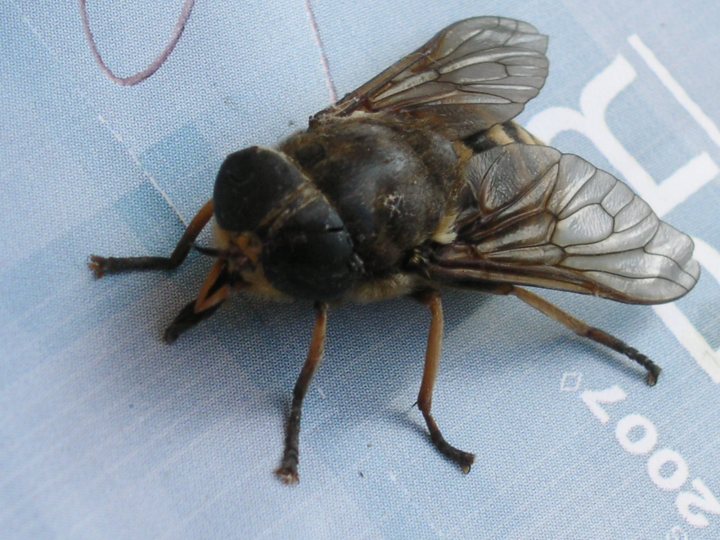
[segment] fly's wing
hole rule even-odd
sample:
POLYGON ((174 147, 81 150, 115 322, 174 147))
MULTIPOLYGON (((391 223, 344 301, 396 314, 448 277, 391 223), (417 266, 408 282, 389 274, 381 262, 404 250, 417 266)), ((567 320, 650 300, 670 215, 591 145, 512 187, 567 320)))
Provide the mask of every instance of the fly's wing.
POLYGON ((601 296, 622 302, 650 304, 668 302, 683 296, 694 286, 699 276, 699 265, 692 259, 693 243, 689 237, 659 219, 648 205, 619 180, 575 155, 562 154, 551 147, 518 144, 509 144, 475 155, 466 169, 466 183, 459 197, 459 212, 456 222, 456 239, 450 244, 433 246, 426 256, 422 271, 433 280, 453 285, 467 286, 480 285, 484 282, 502 282, 564 290, 601 296))
POLYGON ((401 60, 330 107, 316 114, 310 122, 320 122, 329 117, 347 116, 357 111, 370 113, 383 112, 420 118, 437 118, 461 138, 510 120, 522 111, 524 104, 535 96, 544 84, 548 69, 548 61, 546 57, 547 37, 541 34, 530 24, 510 19, 494 17, 479 17, 464 20, 447 27, 419 49, 401 60))

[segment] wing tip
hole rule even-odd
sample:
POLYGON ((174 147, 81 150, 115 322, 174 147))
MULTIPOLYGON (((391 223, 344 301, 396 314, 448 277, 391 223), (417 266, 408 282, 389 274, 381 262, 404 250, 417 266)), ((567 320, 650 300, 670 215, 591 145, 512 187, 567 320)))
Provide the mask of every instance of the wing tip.
POLYGON ((488 26, 488 23, 493 26, 498 26, 527 34, 535 34, 543 37, 547 39, 547 35, 543 34, 533 25, 525 21, 508 17, 498 16, 475 16, 462 19, 451 24, 442 32, 451 28, 463 25, 474 26, 488 26))

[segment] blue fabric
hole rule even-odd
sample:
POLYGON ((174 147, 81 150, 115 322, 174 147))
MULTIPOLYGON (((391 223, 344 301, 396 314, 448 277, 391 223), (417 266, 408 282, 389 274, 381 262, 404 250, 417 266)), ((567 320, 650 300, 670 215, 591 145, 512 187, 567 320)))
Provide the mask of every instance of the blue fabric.
MULTIPOLYGON (((711 128, 719 122, 720 4, 708 0, 643 2, 550 0, 510 3, 461 0, 211 2, 196 4, 175 49, 155 74, 136 86, 116 85, 102 73, 85 40, 78 3, 10 0, 0 3, 0 346, 0 536, 7 538, 369 538, 718 538, 720 510, 712 505, 684 507, 701 485, 720 498, 720 315, 720 226, 719 141, 711 128), (696 158, 693 170, 669 192, 664 218, 698 239, 705 273, 693 293, 664 311, 566 294, 544 294, 558 305, 631 343, 665 368, 658 387, 646 388, 641 370, 617 355, 584 341, 515 300, 450 291, 445 295, 446 329, 443 362, 434 397, 434 412, 449 441, 477 454, 477 463, 467 477, 435 452, 414 403, 421 375, 428 314, 410 299, 331 311, 326 359, 306 398, 301 447, 301 485, 283 487, 271 474, 279 461, 289 395, 306 352, 314 316, 308 304, 271 305, 240 297, 169 348, 159 338, 165 325, 197 291, 209 264, 196 254, 174 274, 154 273, 94 280, 85 266, 87 254, 165 254, 171 251, 187 222, 211 193, 214 175, 225 154, 252 144, 271 145, 306 123, 307 117, 406 54, 453 20, 480 14, 498 14, 528 20, 550 36, 551 75, 545 88, 520 118, 561 149, 578 153, 649 193, 642 171, 658 184, 696 158), (603 93, 623 74, 635 73, 606 107, 606 124, 628 154, 598 138, 597 121, 584 133, 558 128, 590 83, 602 74, 603 93), (634 34, 698 108, 691 108, 651 66, 634 34)), ((87 10, 98 52, 119 78, 143 71, 161 52, 173 33, 182 1, 91 2, 87 10)))

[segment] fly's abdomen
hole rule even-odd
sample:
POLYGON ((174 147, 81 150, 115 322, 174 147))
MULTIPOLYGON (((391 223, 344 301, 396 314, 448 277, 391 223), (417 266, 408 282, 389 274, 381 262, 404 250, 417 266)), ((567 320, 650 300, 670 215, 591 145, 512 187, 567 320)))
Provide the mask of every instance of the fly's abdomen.
POLYGON ((476 153, 484 152, 498 146, 503 146, 508 144, 517 143, 536 145, 541 145, 544 143, 538 139, 515 122, 510 121, 502 124, 498 124, 487 130, 482 131, 468 137, 464 140, 465 144, 469 147, 476 153))

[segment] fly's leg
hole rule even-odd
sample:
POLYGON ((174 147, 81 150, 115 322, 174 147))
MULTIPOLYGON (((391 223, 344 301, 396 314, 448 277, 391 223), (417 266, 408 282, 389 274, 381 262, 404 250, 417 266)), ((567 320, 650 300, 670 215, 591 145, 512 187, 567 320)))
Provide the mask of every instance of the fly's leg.
POLYGON ((168 344, 173 343, 183 333, 215 313, 222 303, 229 297, 231 290, 226 269, 226 261, 220 260, 214 264, 201 288, 198 297, 183 308, 165 331, 164 339, 168 344))
POLYGON ((164 332, 163 339, 169 344, 175 342, 179 336, 191 328, 197 325, 198 323, 214 314, 220 306, 219 303, 199 313, 195 311, 196 300, 193 300, 184 307, 164 332))
POLYGON ((290 414, 286 426, 285 444, 283 456, 280 467, 274 472, 285 484, 296 484, 299 480, 298 470, 299 454, 299 438, 302 404, 311 380, 321 363, 323 355, 326 335, 327 319, 327 304, 318 302, 316 306, 316 318, 308 355, 294 388, 290 414))
POLYGON ((662 369, 646 356, 627 344, 602 330, 590 326, 580 320, 575 318, 544 299, 524 289, 514 286, 510 293, 541 312, 564 325, 579 335, 590 339, 622 354, 641 365, 647 372, 646 380, 648 385, 655 386, 662 369))
POLYGON ((429 307, 431 314, 431 322, 428 337, 424 369, 422 380, 417 403, 419 408, 423 415, 433 443, 440 452, 451 460, 457 463, 465 473, 469 472, 475 458, 474 454, 457 449, 446 441, 431 413, 432 397, 435 381, 439 370, 444 322, 440 295, 436 292, 430 292, 418 298, 429 307))
POLYGON ((103 257, 92 255, 88 265, 98 279, 106 274, 140 270, 169 270, 177 268, 186 258, 194 241, 213 215, 214 208, 213 201, 209 200, 200 210, 191 221, 170 257, 157 257, 153 256, 143 257, 103 257))

